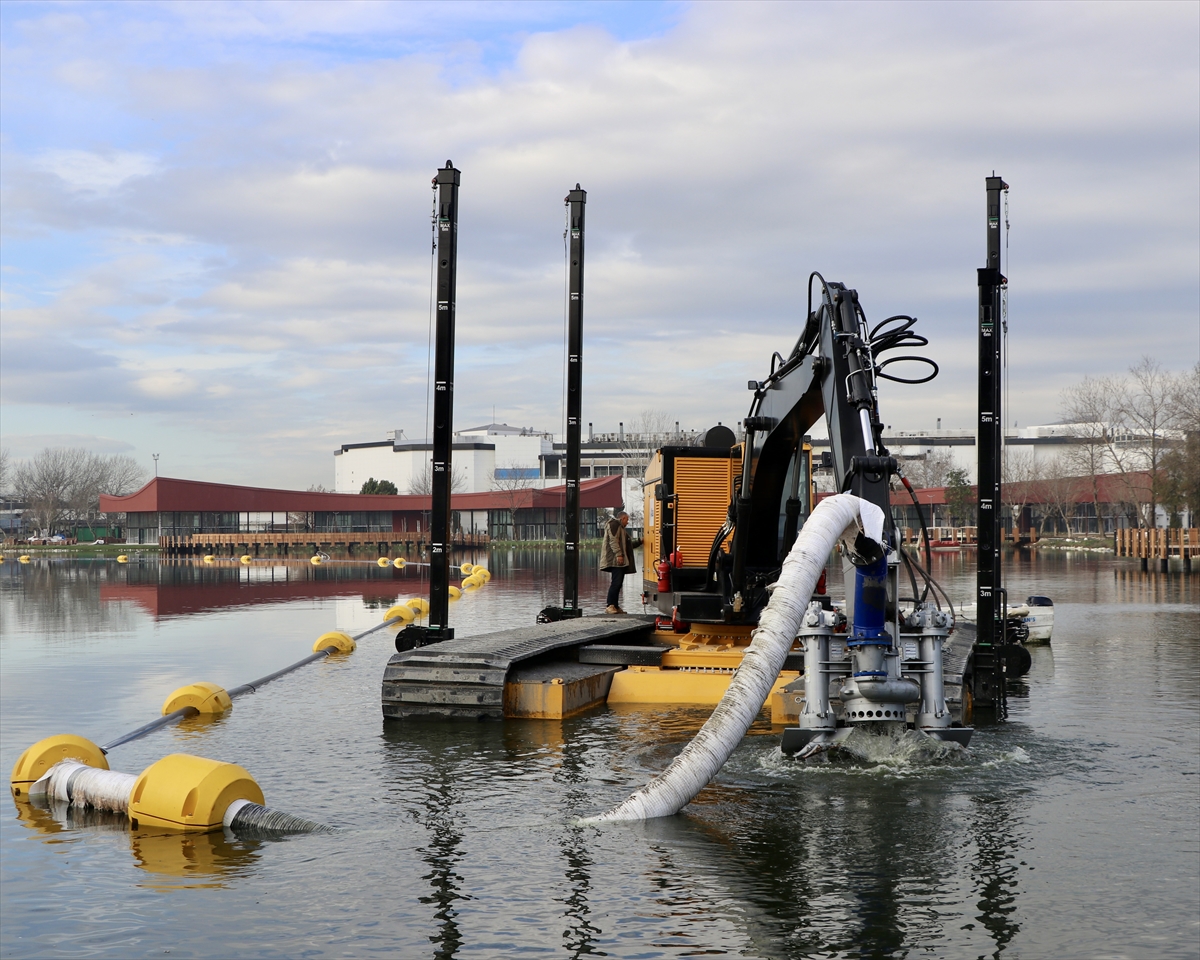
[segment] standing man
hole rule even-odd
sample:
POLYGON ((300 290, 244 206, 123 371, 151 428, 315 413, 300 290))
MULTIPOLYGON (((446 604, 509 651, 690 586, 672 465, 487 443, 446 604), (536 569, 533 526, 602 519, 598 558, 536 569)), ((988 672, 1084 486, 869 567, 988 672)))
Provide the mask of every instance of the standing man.
POLYGON ((618 607, 625 574, 636 572, 631 541, 626 529, 629 518, 627 513, 621 512, 607 522, 600 558, 600 570, 611 572, 611 581, 607 596, 606 614, 625 614, 624 610, 618 607))

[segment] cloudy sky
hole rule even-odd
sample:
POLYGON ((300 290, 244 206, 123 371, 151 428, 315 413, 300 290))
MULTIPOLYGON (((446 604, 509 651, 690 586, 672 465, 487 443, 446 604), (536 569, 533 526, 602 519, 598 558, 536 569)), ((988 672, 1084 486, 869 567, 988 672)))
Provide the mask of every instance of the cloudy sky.
POLYGON ((165 475, 291 487, 331 481, 337 444, 425 433, 431 176, 449 158, 462 170, 456 425, 499 420, 556 431, 562 422, 563 196, 578 181, 589 191, 584 418, 603 430, 657 409, 693 428, 745 415, 745 383, 796 340, 810 270, 856 287, 870 319, 915 313, 943 374, 925 387, 885 386, 883 419, 897 429, 974 426, 975 269, 984 262, 984 177, 994 169, 1010 183, 1010 425, 1056 420, 1060 389, 1087 374, 1120 373, 1144 352, 1181 371, 1200 355, 1200 4, 1163 4, 343 3, 6 3, 0 4, 0 360, 3 444, 19 459, 50 443, 129 453, 165 475))

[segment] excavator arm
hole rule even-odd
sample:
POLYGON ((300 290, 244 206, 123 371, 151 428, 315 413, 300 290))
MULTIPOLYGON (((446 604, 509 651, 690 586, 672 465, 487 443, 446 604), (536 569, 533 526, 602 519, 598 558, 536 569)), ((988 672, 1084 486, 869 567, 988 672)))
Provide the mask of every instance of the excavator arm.
MULTIPOLYGON (((755 621, 766 600, 764 586, 773 579, 805 518, 798 481, 804 472, 803 438, 823 415, 828 427, 833 466, 839 492, 850 492, 877 505, 889 518, 890 480, 898 467, 881 444, 882 427, 877 404, 877 367, 869 328, 855 290, 813 275, 820 285, 817 308, 810 307, 805 329, 788 359, 775 354, 768 378, 748 383, 755 395, 744 423, 745 439, 740 479, 731 509, 733 540, 728 576, 712 578, 729 595, 725 619, 755 621)), ((881 325, 884 346, 925 342, 910 333, 911 318, 890 318, 881 325), (901 341, 891 340, 899 324, 905 324, 901 341)), ((860 559, 878 561, 878 553, 860 559)))

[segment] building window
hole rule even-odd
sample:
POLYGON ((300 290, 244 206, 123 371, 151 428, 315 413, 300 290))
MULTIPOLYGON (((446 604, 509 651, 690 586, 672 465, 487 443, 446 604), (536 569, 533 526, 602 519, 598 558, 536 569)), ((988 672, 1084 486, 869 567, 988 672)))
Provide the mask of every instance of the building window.
POLYGON ((347 533, 358 532, 392 532, 392 511, 344 511, 342 512, 316 512, 314 525, 317 532, 347 533))

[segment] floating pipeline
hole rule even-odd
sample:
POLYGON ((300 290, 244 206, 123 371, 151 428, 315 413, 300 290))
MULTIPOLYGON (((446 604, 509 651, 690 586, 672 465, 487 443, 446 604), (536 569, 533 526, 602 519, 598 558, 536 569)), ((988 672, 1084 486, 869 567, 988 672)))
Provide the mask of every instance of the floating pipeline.
MULTIPOLYGON (((313 654, 261 678, 227 690, 212 682, 198 682, 176 689, 165 699, 160 717, 101 746, 74 734, 50 736, 27 748, 17 760, 10 777, 10 792, 19 803, 48 797, 81 808, 126 814, 133 829, 151 828, 185 832, 206 832, 226 828, 254 837, 327 830, 323 825, 267 808, 260 788, 240 766, 183 754, 169 755, 136 776, 109 769, 107 754, 113 749, 190 716, 218 716, 230 710, 234 699, 317 660, 355 651, 358 640, 393 624, 408 623, 429 613, 429 602, 422 598, 413 598, 388 610, 381 623, 353 637, 337 630, 323 634, 313 643, 313 654)), ((471 566, 477 587, 491 578, 485 567, 471 566)))
POLYGON ((328 826, 267 808, 261 789, 246 770, 238 765, 185 754, 172 754, 155 762, 138 775, 94 767, 78 760, 62 759, 31 785, 26 797, 31 801, 51 799, 74 806, 126 815, 131 830, 151 829, 179 833, 209 833, 227 828, 236 833, 267 837, 300 833, 329 832, 328 826))
MULTIPOLYGON (((347 655, 355 651, 358 641, 389 626, 408 624, 428 614, 429 602, 418 596, 388 609, 381 623, 354 636, 338 631, 324 633, 313 643, 313 653, 277 671, 227 690, 212 682, 202 681, 183 686, 169 694, 164 703, 159 717, 93 750, 91 741, 72 735, 61 735, 39 742, 43 744, 55 743, 56 747, 38 760, 28 759, 26 773, 19 778, 15 769, 10 785, 14 796, 18 797, 56 761, 70 758, 99 767, 110 750, 143 737, 157 730, 193 716, 219 716, 231 709, 233 700, 246 694, 256 692, 262 687, 311 663, 336 655, 347 655), (28 772, 40 763, 36 776, 28 772)), ((464 589, 474 589, 490 580, 490 574, 483 566, 463 564, 463 571, 470 565, 473 584, 464 589)), ((463 594, 458 588, 451 588, 455 599, 463 594)), ((24 753, 16 766, 21 768, 27 757, 24 753)))

